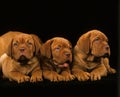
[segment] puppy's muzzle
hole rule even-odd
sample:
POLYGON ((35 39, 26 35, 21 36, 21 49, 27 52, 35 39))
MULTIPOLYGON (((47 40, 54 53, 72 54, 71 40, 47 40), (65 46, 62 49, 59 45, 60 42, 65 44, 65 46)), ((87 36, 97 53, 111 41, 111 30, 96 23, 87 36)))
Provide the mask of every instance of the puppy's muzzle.
POLYGON ((106 51, 110 50, 110 49, 109 45, 105 45, 107 46, 104 46, 104 48, 106 51))
POLYGON ((25 47, 24 49, 23 47, 19 49, 21 51, 19 52, 24 52, 25 51, 25 47))
POLYGON ((110 55, 110 49, 109 45, 105 45, 104 48, 104 49, 106 53, 102 56, 105 57, 109 57, 110 55))
POLYGON ((67 57, 70 57, 71 53, 67 53, 69 52, 65 53, 66 58, 67 57))
POLYGON ((109 58, 110 57, 109 53, 105 53, 103 56, 103 58, 109 58))

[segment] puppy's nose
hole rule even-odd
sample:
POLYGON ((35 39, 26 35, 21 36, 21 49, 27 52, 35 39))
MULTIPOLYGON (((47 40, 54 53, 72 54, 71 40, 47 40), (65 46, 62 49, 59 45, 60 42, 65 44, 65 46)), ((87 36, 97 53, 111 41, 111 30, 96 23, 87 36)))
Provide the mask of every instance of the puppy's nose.
POLYGON ((66 53, 64 54, 68 57, 70 57, 70 53, 66 53))
POLYGON ((110 47, 107 45, 105 47, 106 50, 109 50, 110 47))
POLYGON ((25 51, 25 48, 20 48, 20 51, 23 52, 25 51))

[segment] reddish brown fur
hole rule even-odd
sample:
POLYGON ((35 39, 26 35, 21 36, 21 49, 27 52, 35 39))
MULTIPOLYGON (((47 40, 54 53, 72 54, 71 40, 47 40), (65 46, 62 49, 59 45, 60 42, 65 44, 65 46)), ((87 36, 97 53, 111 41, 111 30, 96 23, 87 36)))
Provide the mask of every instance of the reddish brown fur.
POLYGON ((72 60, 72 46, 71 44, 67 39, 59 37, 55 37, 55 38, 50 39, 43 44, 41 54, 42 52, 43 57, 42 61, 43 60, 42 68, 43 66, 43 76, 44 78, 49 80, 52 81, 66 81, 73 80, 74 78, 74 77, 71 73, 70 67, 72 60), (68 65, 69 64, 65 62, 68 62, 68 60, 70 64, 68 65), (69 54, 67 57, 66 54, 69 54), (62 65, 63 64, 65 65, 62 65))
POLYGON ((104 57, 106 54, 110 56, 110 46, 108 44, 108 39, 106 35, 100 31, 98 30, 93 30, 89 31, 82 35, 77 42, 77 43, 74 48, 74 56, 72 72, 76 77, 79 81, 84 81, 89 79, 92 80, 100 80, 102 76, 106 76, 108 72, 109 73, 115 73, 116 71, 116 70, 110 67, 109 63, 109 59, 106 57, 104 57))
POLYGON ((13 80, 18 82, 19 83, 28 81, 33 82, 42 81, 42 71, 40 66, 40 62, 39 61, 38 56, 40 56, 40 52, 41 44, 39 37, 33 34, 26 34, 21 32, 15 31, 10 31, 0 37, 0 46, 1 44, 0 52, 0 56, 5 53, 7 53, 8 56, 3 60, 2 60, 1 64, 3 75, 4 77, 10 79, 8 80, 13 80), (21 59, 21 55, 25 56, 21 59), (21 49, 24 49, 22 52, 21 49), (30 75, 32 76, 29 76, 30 75))

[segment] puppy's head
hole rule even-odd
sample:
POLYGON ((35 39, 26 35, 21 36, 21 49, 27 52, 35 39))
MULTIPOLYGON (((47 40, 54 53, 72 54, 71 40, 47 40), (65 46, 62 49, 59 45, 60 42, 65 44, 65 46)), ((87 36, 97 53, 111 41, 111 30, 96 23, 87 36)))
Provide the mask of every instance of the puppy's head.
POLYGON ((108 44, 108 39, 106 35, 100 31, 98 30, 92 30, 90 31, 89 31, 81 36, 78 41, 77 44, 77 46, 79 49, 80 50, 86 54, 90 54, 97 57, 105 57, 110 56, 110 46, 108 44))
POLYGON ((24 61, 28 61, 35 56, 37 56, 38 53, 39 55, 40 47, 40 43, 38 39, 39 39, 36 35, 24 34, 23 33, 18 35, 17 35, 13 38, 9 47, 8 50, 7 54, 11 57, 17 61, 21 62, 24 61))
POLYGON ((45 56, 51 60, 52 60, 52 61, 54 64, 55 65, 62 68, 63 67, 67 67, 70 65, 68 64, 72 62, 72 46, 70 42, 66 39, 61 37, 56 37, 54 38, 53 38, 45 42, 42 47, 42 51, 41 52, 43 56, 45 56))

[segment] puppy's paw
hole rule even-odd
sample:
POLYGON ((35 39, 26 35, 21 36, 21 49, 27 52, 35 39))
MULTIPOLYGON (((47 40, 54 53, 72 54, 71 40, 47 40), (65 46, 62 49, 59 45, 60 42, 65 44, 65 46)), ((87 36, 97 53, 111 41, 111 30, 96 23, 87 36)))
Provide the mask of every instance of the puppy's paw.
POLYGON ((56 73, 51 73, 50 81, 54 81, 54 82, 58 81, 62 81, 63 79, 64 78, 60 75, 56 73))
POLYGON ((21 83, 26 82, 30 80, 30 77, 25 75, 21 75, 23 76, 16 77, 18 78, 16 79, 18 83, 21 83))
POLYGON ((75 70, 73 73, 74 76, 80 81, 87 81, 90 77, 90 73, 80 70, 75 70))
POLYGON ((64 71, 60 74, 64 77, 63 81, 70 81, 75 79, 75 76, 66 71, 64 71))
POLYGON ((42 74, 41 72, 37 72, 33 74, 32 75, 30 79, 30 82, 34 82, 32 83, 36 82, 43 81, 42 74))
POLYGON ((114 73, 112 74, 116 73, 116 70, 115 69, 110 67, 108 70, 108 73, 114 73))
POLYGON ((52 82, 56 82, 64 80, 63 79, 63 77, 56 72, 54 71, 45 71, 47 72, 43 72, 43 74, 44 78, 50 80, 52 82))
POLYGON ((96 72, 91 72, 90 75, 91 81, 101 80, 101 76, 100 73, 96 72))

